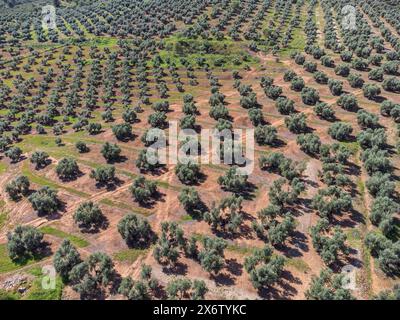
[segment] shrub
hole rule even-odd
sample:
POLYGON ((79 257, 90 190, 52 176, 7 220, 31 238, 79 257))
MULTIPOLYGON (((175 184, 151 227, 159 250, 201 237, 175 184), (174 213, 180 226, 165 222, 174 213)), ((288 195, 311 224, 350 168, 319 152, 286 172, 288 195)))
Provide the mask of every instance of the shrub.
POLYGON ((217 181, 220 186, 225 189, 232 192, 237 193, 242 193, 246 191, 248 182, 247 183, 248 176, 243 174, 239 174, 236 167, 230 167, 224 175, 219 177, 217 181))
POLYGON ((353 129, 350 124, 342 122, 334 122, 328 130, 328 134, 333 138, 340 141, 344 141, 349 139, 351 132, 352 134, 353 129))
POLYGON ((126 214, 119 222, 117 228, 121 236, 126 242, 128 246, 135 247, 147 247, 154 239, 154 234, 149 223, 146 219, 140 217, 134 214, 126 214))
POLYGON ((139 177, 135 179, 129 189, 134 200, 140 203, 140 204, 144 204, 148 203, 151 199, 152 198, 154 198, 157 193, 157 188, 156 183, 157 182, 153 181, 146 180, 144 176, 139 176, 139 177))
POLYGON ((91 171, 90 176, 90 178, 95 179, 96 182, 100 184, 109 184, 115 181, 115 167, 111 165, 105 165, 97 168, 91 171))
POLYGON ((7 234, 7 241, 8 239, 7 247, 9 256, 12 260, 16 260, 23 259, 30 256, 35 256, 39 254, 41 249, 44 245, 43 240, 43 236, 42 232, 31 226, 23 226, 19 225, 11 232, 7 234))
POLYGON ((349 83, 352 88, 362 88, 364 84, 364 80, 363 80, 361 75, 359 74, 354 73, 350 73, 347 79, 349 83))
POLYGON ((261 145, 274 145, 277 139, 277 130, 275 127, 268 125, 260 125, 255 128, 255 130, 254 134, 256 142, 261 145))
POLYGON ((80 172, 79 167, 75 159, 71 158, 62 158, 58 163, 56 167, 56 172, 60 179, 70 180, 76 178, 77 176, 80 172))
POLYGON ((73 218, 75 223, 79 224, 79 226, 87 230, 94 230, 104 222, 104 216, 101 210, 98 205, 90 201, 89 202, 85 202, 79 205, 74 214, 73 218))
POLYGON ((276 101, 276 106, 280 114, 287 115, 292 113, 295 111, 294 106, 294 101, 289 99, 285 97, 279 97, 276 101))
POLYGON ((307 116, 303 113, 297 113, 299 114, 294 114, 290 116, 285 118, 285 123, 288 129, 292 132, 298 134, 306 131, 308 127, 307 128, 306 120, 307 116))
POLYGON ((28 200, 31 202, 33 209, 37 211, 41 215, 50 215, 56 212, 60 205, 60 201, 57 196, 57 192, 53 189, 47 186, 45 186, 38 190, 28 197, 28 200))
POLYGON ((369 99, 372 100, 376 99, 381 93, 381 90, 377 85, 373 84, 366 84, 362 86, 364 96, 369 99))
POLYGON ((313 76, 316 82, 320 84, 327 84, 329 79, 328 80, 328 76, 325 73, 321 71, 316 71, 318 72, 315 72, 313 76))
POLYGON ((106 142, 102 147, 101 152, 103 156, 107 161, 108 162, 113 162, 119 159, 120 157, 121 150, 119 146, 118 148, 118 145, 109 143, 110 142, 106 142))
POLYGON ((328 86, 331 92, 334 96, 338 96, 342 94, 343 90, 343 82, 338 80, 333 79, 329 79, 328 82, 328 86))
POLYGON ((38 169, 43 167, 47 164, 49 160, 49 156, 46 152, 42 151, 34 151, 30 159, 30 162, 34 164, 35 164, 35 169, 38 169))
POLYGON ((22 197, 20 196, 24 196, 28 195, 29 191, 30 184, 29 179, 25 176, 19 176, 5 185, 5 191, 11 199, 15 201, 19 200, 22 197))
POLYGON ((320 138, 316 135, 312 133, 307 133, 309 134, 302 134, 297 137, 297 144, 300 145, 301 149, 302 150, 306 153, 313 155, 315 155, 319 154, 321 143, 320 138))
POLYGON ((301 95, 303 103, 307 105, 315 105, 319 100, 319 95, 316 89, 308 87, 306 87, 302 89, 301 95))
POLYGON ((345 110, 350 111, 354 111, 358 109, 358 105, 357 98, 352 94, 342 94, 336 103, 340 106, 345 110))
POLYGON ((313 110, 314 110, 315 114, 323 119, 327 120, 331 120, 335 119, 335 113, 332 107, 326 103, 322 102, 320 102, 316 104, 313 110))
POLYGON ((179 179, 183 184, 192 184, 196 183, 199 179, 201 171, 200 170, 200 166, 197 164, 190 162, 186 164, 180 163, 179 162, 175 168, 175 173, 179 179))

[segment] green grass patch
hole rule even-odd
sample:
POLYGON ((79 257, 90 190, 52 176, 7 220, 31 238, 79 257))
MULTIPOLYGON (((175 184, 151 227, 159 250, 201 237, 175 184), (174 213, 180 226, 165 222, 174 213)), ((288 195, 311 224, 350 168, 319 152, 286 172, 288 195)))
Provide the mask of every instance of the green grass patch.
POLYGON ((7 170, 8 166, 8 165, 2 162, 0 162, 0 174, 2 174, 7 170))
POLYGON ((80 197, 86 198, 90 196, 90 195, 84 192, 58 184, 55 182, 37 174, 31 171, 27 163, 26 162, 23 166, 22 170, 22 174, 28 177, 30 181, 36 184, 43 186, 48 186, 55 189, 62 189, 66 190, 66 191, 79 196, 80 197))
POLYGON ((228 244, 226 250, 243 255, 249 255, 253 254, 256 249, 258 249, 259 248, 247 246, 234 244, 228 244))
POLYGON ((244 66, 245 65, 258 65, 260 61, 256 58, 251 56, 246 50, 247 42, 245 41, 237 42, 227 37, 221 40, 211 39, 206 40, 202 39, 190 39, 179 34, 168 37, 165 41, 165 49, 160 51, 159 54, 164 62, 167 58, 174 62, 178 67, 182 67, 181 58, 185 59, 195 66, 197 66, 197 59, 201 57, 205 59, 207 63, 215 69, 227 68, 228 69, 236 69, 244 66), (217 61, 223 62, 220 65, 217 61))
POLYGON ((5 273, 20 269, 21 268, 25 266, 36 262, 42 260, 40 259, 42 258, 38 257, 33 258, 33 257, 29 258, 19 261, 15 261, 11 260, 8 254, 7 245, 5 244, 0 244, 0 273, 5 273))
POLYGON ((147 253, 148 249, 127 249, 115 253, 113 256, 114 259, 120 262, 124 262, 131 263, 135 262, 139 257, 147 253))
POLYGON ((53 289, 49 289, 43 288, 42 282, 43 278, 41 273, 33 282, 31 287, 28 291, 26 295, 23 299, 24 300, 61 300, 63 288, 63 284, 61 278, 57 275, 55 282, 55 288, 53 289))
POLYGON ((103 204, 107 205, 111 207, 116 207, 121 209, 130 211, 137 214, 145 216, 149 216, 153 214, 151 211, 141 208, 135 207, 131 207, 133 206, 124 203, 111 200, 112 199, 104 198, 106 199, 101 199, 99 202, 103 204))
POLYGON ((353 155, 355 155, 359 150, 360 146, 358 142, 340 142, 340 144, 344 145, 346 147, 350 150, 353 155))
POLYGON ((14 292, 10 292, 3 289, 0 289, 0 301, 3 300, 19 300, 20 298, 20 294, 14 292))
POLYGON ((193 217, 187 214, 185 215, 180 218, 180 222, 186 222, 195 220, 193 218, 193 217))
POLYGON ((5 224, 8 218, 8 214, 6 213, 1 213, 0 216, 0 231, 5 224))
POLYGON ((66 239, 70 240, 72 244, 80 248, 87 247, 90 243, 86 240, 78 236, 73 235, 62 231, 58 229, 48 226, 46 226, 39 229, 45 234, 51 235, 59 238, 66 239))
POLYGON ((301 272, 305 273, 311 270, 311 269, 307 263, 302 259, 298 258, 289 258, 291 259, 286 259, 285 262, 287 266, 290 266, 301 272))

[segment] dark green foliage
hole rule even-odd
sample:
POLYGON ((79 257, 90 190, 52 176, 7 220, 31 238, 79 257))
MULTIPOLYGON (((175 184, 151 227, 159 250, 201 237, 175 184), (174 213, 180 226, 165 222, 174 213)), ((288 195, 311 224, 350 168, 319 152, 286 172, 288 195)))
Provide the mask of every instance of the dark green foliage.
POLYGON ((203 250, 199 252, 198 256, 200 263, 204 270, 210 273, 214 274, 218 274, 225 264, 224 259, 224 251, 227 246, 227 242, 220 238, 212 238, 207 236, 202 239, 203 246, 203 250))
POLYGON ((395 77, 390 77, 392 78, 385 79, 382 84, 383 89, 387 91, 396 93, 400 93, 400 81, 399 79, 395 77))
POLYGON ((13 231, 7 234, 7 239, 8 241, 7 246, 9 257, 13 260, 19 260, 27 257, 39 255, 41 249, 44 245, 43 240, 43 235, 40 231, 33 227, 29 226, 24 226, 18 225, 13 231))
POLYGON ((378 196, 373 203, 369 217, 371 221, 374 225, 379 227, 384 235, 388 236, 395 230, 396 226, 394 220, 394 214, 400 211, 400 207, 395 201, 390 198, 386 196, 378 196))
POLYGON ((316 82, 320 84, 327 84, 329 79, 328 80, 328 76, 325 73, 321 71, 318 71, 314 73, 313 76, 316 82))
POLYGON ((273 250, 270 246, 266 246, 262 249, 256 249, 252 255, 245 258, 244 267, 246 271, 249 275, 252 283, 255 288, 258 289, 271 286, 277 282, 281 276, 284 266, 285 260, 281 255, 275 256, 273 254, 273 250))
POLYGON ((29 191, 30 184, 29 179, 25 176, 19 176, 10 182, 5 185, 5 191, 11 199, 15 201, 19 200, 22 196, 24 196, 28 195, 29 191))
POLYGON ((347 79, 349 83, 352 88, 362 88, 364 84, 364 80, 362 78, 360 74, 354 73, 350 73, 347 79))
POLYGON ((73 267, 82 262, 80 255, 76 248, 72 245, 68 239, 64 239, 60 246, 55 253, 53 260, 53 264, 55 269, 60 275, 64 281, 64 282, 68 282, 69 278, 69 274, 73 267))
POLYGON ((76 142, 75 146, 79 153, 85 153, 90 151, 89 147, 87 146, 85 142, 79 141, 77 142, 76 142))
POLYGON ((294 106, 294 101, 289 99, 285 97, 279 97, 276 101, 276 103, 275 104, 278 110, 278 112, 284 115, 288 115, 294 112, 295 111, 294 106))
POLYGON ((130 247, 138 247, 136 248, 147 247, 154 239, 154 234, 149 223, 146 219, 140 217, 134 214, 126 214, 118 223, 117 229, 121 236, 130 247))
POLYGON ((95 135, 100 133, 102 129, 102 127, 100 123, 89 123, 88 127, 87 125, 87 130, 90 135, 95 135))
POLYGON ((353 129, 350 124, 342 122, 334 122, 336 123, 332 124, 328 130, 328 134, 333 138, 340 141, 345 141, 349 139, 351 132, 352 134, 353 129))
POLYGON ((329 269, 325 269, 320 272, 319 276, 313 276, 309 287, 305 293, 306 299, 309 300, 353 300, 355 299, 351 294, 350 290, 343 288, 344 276, 343 274, 335 274, 329 269))
POLYGON ((358 109, 358 105, 357 98, 352 94, 342 94, 338 100, 337 99, 337 104, 343 108, 345 110, 350 111, 354 111, 358 109))
POLYGON ((165 112, 161 112, 157 111, 157 112, 150 114, 148 118, 148 123, 152 126, 150 127, 163 129, 166 127, 167 127, 167 117, 165 112))
POLYGON ((196 300, 200 300, 204 299, 204 297, 208 290, 204 281, 202 280, 194 280, 193 282, 189 279, 183 278, 179 278, 170 281, 166 287, 166 291, 169 299, 174 300, 178 299, 179 300, 185 299, 196 300))
POLYGON ((262 155, 259 160, 259 164, 261 169, 265 169, 271 172, 279 174, 289 180, 293 180, 294 178, 298 177, 302 174, 297 167, 297 163, 293 162, 292 160, 287 158, 281 153, 272 152, 268 156, 262 155))
POLYGON ((255 130, 254 134, 256 142, 260 145, 269 145, 271 146, 275 144, 277 139, 277 130, 275 127, 268 125, 260 125, 255 128, 255 130))
POLYGON ((378 116, 362 109, 357 112, 357 121, 361 128, 374 128, 378 126, 378 116))
POLYGON ((74 290, 78 292, 82 299, 93 299, 103 295, 106 289, 114 279, 115 274, 114 265, 111 258, 105 254, 100 252, 97 252, 90 255, 87 260, 74 266, 69 274, 69 278, 74 290))
POLYGON ((301 95, 303 103, 307 105, 315 105, 319 100, 319 95, 317 90, 313 88, 307 87, 306 87, 302 89, 301 95))
POLYGON ((336 75, 341 75, 339 76, 345 77, 349 76, 350 72, 350 69, 348 65, 346 64, 340 64, 334 70, 336 75))
POLYGON ((183 184, 193 184, 197 182, 198 182, 201 173, 199 164, 194 163, 190 162, 186 164, 180 163, 178 163, 175 168, 175 173, 179 179, 183 184))
POLYGON ((302 134, 297 137, 297 143, 304 152, 311 155, 315 155, 319 154, 321 143, 320 138, 316 135, 312 133, 308 133, 306 134, 302 134))
POLYGON ((318 102, 314 107, 314 113, 323 119, 328 120, 333 120, 335 117, 335 113, 332 107, 326 103, 324 102, 318 102))
POLYGON ((7 150, 4 154, 9 158, 10 158, 13 163, 18 162, 20 159, 22 154, 22 150, 19 147, 15 146, 7 150))
POLYGON ((178 197, 178 199, 184 208, 186 212, 190 213, 188 214, 194 213, 202 207, 202 202, 198 193, 195 188, 191 187, 187 187, 183 188, 178 197))
POLYGON ((368 174, 371 175, 374 173, 379 171, 384 173, 387 172, 391 171, 392 168, 389 160, 387 157, 387 152, 376 147, 372 147, 374 148, 369 148, 363 151, 361 155, 361 159, 368 174))
POLYGON ((153 251, 153 255, 158 263, 173 266, 175 265, 180 255, 179 249, 184 249, 186 246, 186 241, 184 237, 184 231, 180 228, 176 222, 161 222, 161 234, 153 251))
POLYGON ((387 137, 384 129, 383 128, 375 129, 368 128, 368 129, 362 131, 358 134, 357 139, 360 145, 363 149, 371 148, 375 147, 379 149, 384 149, 387 143, 387 137))
POLYGON ((352 208, 352 200, 351 196, 340 188, 336 186, 330 186, 324 189, 320 189, 314 197, 312 201, 312 205, 315 210, 317 210, 319 215, 323 218, 330 218, 334 215, 340 214, 343 212, 349 212, 352 208))
POLYGON ((42 151, 34 151, 30 159, 30 162, 34 164, 35 164, 35 169, 39 169, 45 167, 49 160, 49 156, 46 152, 42 151))
POLYGON ((195 116, 191 115, 186 115, 180 119, 179 125, 181 129, 193 129, 195 128, 195 124, 196 120, 195 116))
POLYGON ((282 92, 282 88, 278 86, 272 85, 270 86, 265 88, 264 91, 268 98, 275 100, 279 97, 281 96, 282 92))
POLYGON ((391 197, 393 194, 395 190, 395 184, 391 179, 391 175, 387 173, 376 172, 367 180, 366 185, 367 188, 371 195, 375 197, 379 196, 380 197, 391 197))
POLYGON ((246 192, 248 183, 247 180, 248 180, 248 176, 244 174, 239 173, 237 168, 235 167, 230 167, 224 175, 219 177, 217 181, 220 186, 225 189, 232 192, 240 194, 246 192))
POLYGON ((254 126, 262 125, 264 122, 263 115, 261 109, 257 108, 251 108, 250 110, 249 108, 248 115, 250 120, 254 126))
POLYGON ((78 206, 73 216, 74 222, 78 224, 81 227, 88 231, 92 230, 96 230, 104 221, 104 216, 101 210, 98 205, 90 201, 84 202, 78 206))
POLYGON ((369 99, 372 100, 376 99, 381 93, 381 90, 377 85, 373 84, 364 84, 363 87, 362 86, 364 96, 369 99))
POLYGON ((303 113, 297 113, 285 118, 285 123, 288 129, 292 132, 297 134, 305 132, 308 128, 306 122, 307 116, 303 113))
POLYGON ((75 179, 80 172, 79 167, 75 159, 71 158, 62 158, 58 163, 56 167, 56 172, 60 179, 69 180, 75 179))
POLYGON ((112 126, 112 131, 116 138, 121 141, 126 141, 126 140, 131 138, 132 136, 132 128, 130 124, 128 123, 122 123, 124 124, 119 124, 112 126))
POLYGON ((291 70, 289 70, 284 73, 284 77, 283 78, 285 82, 289 82, 290 81, 298 75, 293 71, 291 70))
POLYGON ((153 181, 146 180, 144 176, 138 176, 133 182, 129 189, 130 192, 134 200, 140 203, 141 204, 148 204, 151 200, 153 198, 157 195, 157 188, 156 183, 157 182, 153 181))
POLYGON ((339 254, 349 254, 348 249, 345 243, 347 237, 339 227, 335 227, 333 235, 331 237, 328 235, 324 235, 329 229, 329 221, 325 218, 319 221, 316 226, 311 227, 311 234, 313 246, 320 255, 325 264, 330 265, 338 261, 339 257, 339 254))
POLYGON ((285 183, 287 182, 284 178, 280 178, 274 181, 268 193, 270 202, 272 204, 278 206, 282 208, 286 205, 290 205, 296 202, 301 192, 305 191, 305 186, 303 182, 301 182, 299 178, 295 178, 289 183, 285 183))
POLYGON ((108 162, 113 162, 119 159, 120 157, 121 151, 120 147, 117 146, 119 145, 108 143, 110 142, 106 142, 102 147, 101 152, 103 156, 107 161, 108 162))
POLYGON ((291 86, 290 88, 295 91, 299 92, 305 87, 305 83, 302 77, 296 76, 291 81, 291 86))
POLYGON ((328 82, 328 86, 332 94, 332 95, 336 96, 340 96, 342 94, 343 90, 343 82, 339 80, 333 79, 329 79, 328 82))
POLYGON ((224 198, 217 207, 214 203, 210 211, 204 213, 204 219, 211 227, 214 232, 218 231, 225 232, 229 232, 230 234, 234 234, 238 232, 243 220, 242 214, 241 212, 242 208, 242 204, 243 198, 235 195, 224 198))
POLYGON ((384 72, 382 68, 375 68, 377 69, 372 69, 368 74, 368 78, 371 80, 379 81, 383 81, 383 78, 384 72))
POLYGON ((43 215, 49 215, 53 214, 57 212, 60 205, 60 201, 57 196, 57 191, 49 187, 45 186, 40 189, 29 196, 28 198, 34 210, 38 212, 38 214, 43 215))

